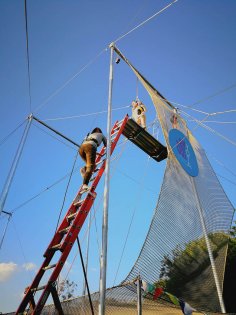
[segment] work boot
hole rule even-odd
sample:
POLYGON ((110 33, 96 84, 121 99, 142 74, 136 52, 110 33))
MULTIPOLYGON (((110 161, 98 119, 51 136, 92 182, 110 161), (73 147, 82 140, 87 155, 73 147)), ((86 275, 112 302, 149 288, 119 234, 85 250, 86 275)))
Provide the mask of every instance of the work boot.
POLYGON ((85 191, 90 189, 90 188, 87 184, 83 184, 82 189, 83 190, 85 191))

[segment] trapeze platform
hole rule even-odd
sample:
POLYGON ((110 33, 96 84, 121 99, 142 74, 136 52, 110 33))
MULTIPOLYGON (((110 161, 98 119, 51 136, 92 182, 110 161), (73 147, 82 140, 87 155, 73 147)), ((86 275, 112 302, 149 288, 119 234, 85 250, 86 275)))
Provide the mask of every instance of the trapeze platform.
POLYGON ((167 158, 168 152, 167 153, 167 148, 164 146, 155 138, 143 128, 139 125, 131 118, 129 118, 122 132, 122 134, 146 153, 152 158, 158 162, 159 162, 167 158))

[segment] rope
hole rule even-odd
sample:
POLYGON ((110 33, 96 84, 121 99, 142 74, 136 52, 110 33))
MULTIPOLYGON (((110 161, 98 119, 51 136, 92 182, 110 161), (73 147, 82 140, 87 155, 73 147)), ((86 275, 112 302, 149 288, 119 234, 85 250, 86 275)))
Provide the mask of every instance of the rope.
MULTIPOLYGON (((137 10, 136 10, 132 19, 130 20, 129 21, 126 26, 127 27, 123 28, 123 32, 124 32, 130 28, 131 28, 140 12, 144 11, 144 6, 145 8, 146 3, 142 3, 144 4, 141 4, 137 10)), ((145 2, 147 2, 147 0, 142 1, 145 2)))
POLYGON ((218 112, 212 113, 209 115, 216 115, 223 114, 227 113, 236 112, 236 109, 231 109, 233 110, 229 110, 218 112))
POLYGON ((223 164, 224 163, 220 161, 213 156, 207 152, 207 154, 213 158, 216 162, 224 168, 232 175, 236 177, 236 174, 229 169, 228 167, 223 164))
POLYGON ((10 214, 8 217, 7 223, 4 230, 1 240, 0 245, 0 250, 1 250, 3 242, 5 238, 6 234, 10 221, 10 220, 12 216, 10 214))
POLYGON ((236 186, 236 182, 233 181, 219 174, 216 175, 222 178, 232 184, 236 186))
MULTIPOLYGON (((40 192, 30 198, 18 206, 14 208, 14 209, 10 211, 12 215, 15 211, 16 211, 21 208, 25 205, 29 203, 31 201, 35 199, 45 192, 49 190, 53 187, 58 184, 65 179, 71 174, 69 173, 68 173, 62 177, 58 180, 49 186, 44 189, 40 192)), ((78 170, 78 168, 76 168, 75 172, 79 171, 78 170)))
MULTIPOLYGON (((84 117, 93 116, 91 115, 96 115, 100 114, 107 113, 107 110, 103 110, 103 111, 96 112, 85 114, 71 116, 55 118, 49 118, 42 120, 45 121, 53 121, 60 120, 71 119, 84 117)), ((112 111, 114 111, 122 109, 128 108, 131 106, 129 105, 127 106, 120 107, 116 108, 113 108, 112 111)))
POLYGON ((26 119, 16 127, 13 131, 0 141, 0 146, 12 135, 27 121, 29 120, 27 119, 26 119))
POLYGON ((113 283, 113 285, 114 287, 117 277, 120 267, 123 257, 126 246, 130 232, 132 224, 133 224, 134 217, 136 213, 138 206, 140 202, 140 189, 142 191, 144 179, 147 174, 147 169, 150 159, 150 157, 148 157, 146 167, 141 177, 141 179, 143 179, 139 186, 140 186, 137 193, 137 197, 139 197, 139 198, 136 198, 137 201, 135 207, 134 205, 133 211, 130 222, 126 236, 123 248, 122 250, 120 259, 118 265, 117 269, 113 283))
MULTIPOLYGON (((234 141, 230 139, 213 129, 206 125, 202 123, 203 122, 196 119, 190 115, 186 113, 182 112, 187 116, 188 116, 192 119, 196 121, 198 124, 198 125, 215 134, 226 141, 235 146, 236 146, 236 142, 234 142, 234 141)), ((207 115, 206 119, 210 116, 208 115, 207 115)), ((195 127, 194 129, 196 129, 195 127)), ((203 120, 204 122, 204 119, 203 120)))
POLYGON ((153 15, 141 23, 139 24, 135 27, 126 33, 122 35, 119 37, 114 41, 112 42, 116 43, 120 40, 122 39, 137 29, 142 26, 155 17, 160 14, 167 9, 172 5, 178 1, 179 0, 175 0, 169 4, 162 9, 157 12, 153 15))
MULTIPOLYGON (((99 242, 98 231, 97 224, 96 215, 96 211, 94 205, 93 206, 94 214, 93 216, 95 229, 96 235, 96 240, 99 254, 100 252, 101 254, 101 246, 99 242)), ((101 204, 101 200, 102 196, 101 195, 100 202, 100 206, 101 204)))
MULTIPOLYGON (((209 123, 224 124, 236 124, 236 121, 217 121, 205 120, 205 123, 209 123)), ((190 122, 195 121, 193 120, 187 120, 190 122)))
MULTIPOLYGON (((19 234, 17 231, 16 226, 12 217, 12 221, 16 236, 19 244, 19 248, 21 249, 22 254, 25 264, 27 264, 27 261, 25 253, 23 249, 23 247, 20 239, 19 234)), ((32 274, 27 273, 27 274, 31 283, 33 280, 32 274)))
POLYGON ((106 48, 99 53, 76 73, 69 79, 60 87, 54 92, 44 101, 37 107, 34 113, 36 113, 45 105, 55 96, 61 91, 75 78, 80 74, 93 63, 108 49, 106 48))
MULTIPOLYGON (((223 114, 227 113, 236 112, 236 110, 235 109, 218 112, 215 112, 211 113, 196 109, 191 106, 183 105, 183 104, 168 100, 169 99, 159 97, 159 99, 160 99, 167 102, 171 103, 175 105, 180 106, 184 108, 190 109, 190 110, 198 112, 204 114, 212 116, 214 115, 223 114)), ((216 93, 213 95, 217 95, 220 93, 216 93)), ((209 98, 211 97, 213 96, 209 96, 209 98)))
POLYGON ((138 87, 139 81, 138 76, 136 79, 136 101, 139 99, 138 94, 138 89, 139 85, 138 87))
POLYGON ((58 228, 59 222, 61 217, 62 211, 64 207, 65 202, 68 190, 72 176, 72 175, 74 171, 75 165, 77 160, 78 154, 78 150, 76 155, 70 175, 67 185, 64 196, 61 208, 58 219, 56 228, 55 232, 55 234, 58 228))
MULTIPOLYGON (((61 91, 75 78, 93 63, 109 48, 106 47, 100 52, 91 60, 76 73, 70 78, 60 87, 54 92, 44 101, 40 104, 38 106, 33 113, 37 113, 45 105, 55 96, 61 91)), ((173 4, 177 2, 179 0, 174 0, 174 1, 144 21, 132 29, 115 40, 114 42, 117 42, 129 34, 149 21, 155 17, 160 14, 168 8, 173 4)), ((27 60, 29 60, 29 56, 28 47, 28 36, 27 17, 26 20, 26 24, 27 44, 27 60)), ((25 16, 27 16, 26 4, 26 0, 25 1, 25 16)), ((28 74, 30 74, 30 72, 29 61, 28 62, 28 74)), ((30 90, 30 75, 29 77, 29 92, 30 90)), ((31 103, 31 95, 30 97, 30 105, 31 103)))
POLYGON ((29 100, 30 112, 32 112, 31 99, 31 81, 30 68, 29 53, 29 49, 28 32, 28 24, 27 19, 28 21, 27 14, 27 0, 24 1, 25 18, 25 24, 26 38, 26 42, 27 58, 27 62, 28 78, 28 84, 29 100))
POLYGON ((224 88, 224 89, 217 92, 213 94, 194 103, 193 102, 193 106, 197 104, 199 104, 214 97, 223 93, 231 89, 236 87, 236 83, 234 83, 234 84, 228 87, 224 88))

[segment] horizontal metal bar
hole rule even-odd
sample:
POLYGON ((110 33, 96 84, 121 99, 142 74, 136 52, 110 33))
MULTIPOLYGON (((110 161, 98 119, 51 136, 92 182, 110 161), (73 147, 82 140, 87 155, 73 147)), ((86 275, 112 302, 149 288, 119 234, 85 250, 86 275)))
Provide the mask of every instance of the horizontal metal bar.
POLYGON ((32 116, 32 118, 44 126, 52 131, 66 140, 79 148, 80 148, 80 145, 75 142, 64 135, 48 125, 34 116, 32 116))

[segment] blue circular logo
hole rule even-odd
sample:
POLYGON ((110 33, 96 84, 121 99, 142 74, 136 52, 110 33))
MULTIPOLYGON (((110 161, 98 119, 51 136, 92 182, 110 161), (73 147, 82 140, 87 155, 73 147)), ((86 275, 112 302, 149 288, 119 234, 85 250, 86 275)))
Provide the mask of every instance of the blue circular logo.
POLYGON ((185 135, 177 129, 171 129, 169 133, 169 142, 173 152, 174 152, 175 156, 182 167, 189 175, 193 177, 197 176, 199 171, 196 157, 193 149, 189 141, 185 135))

